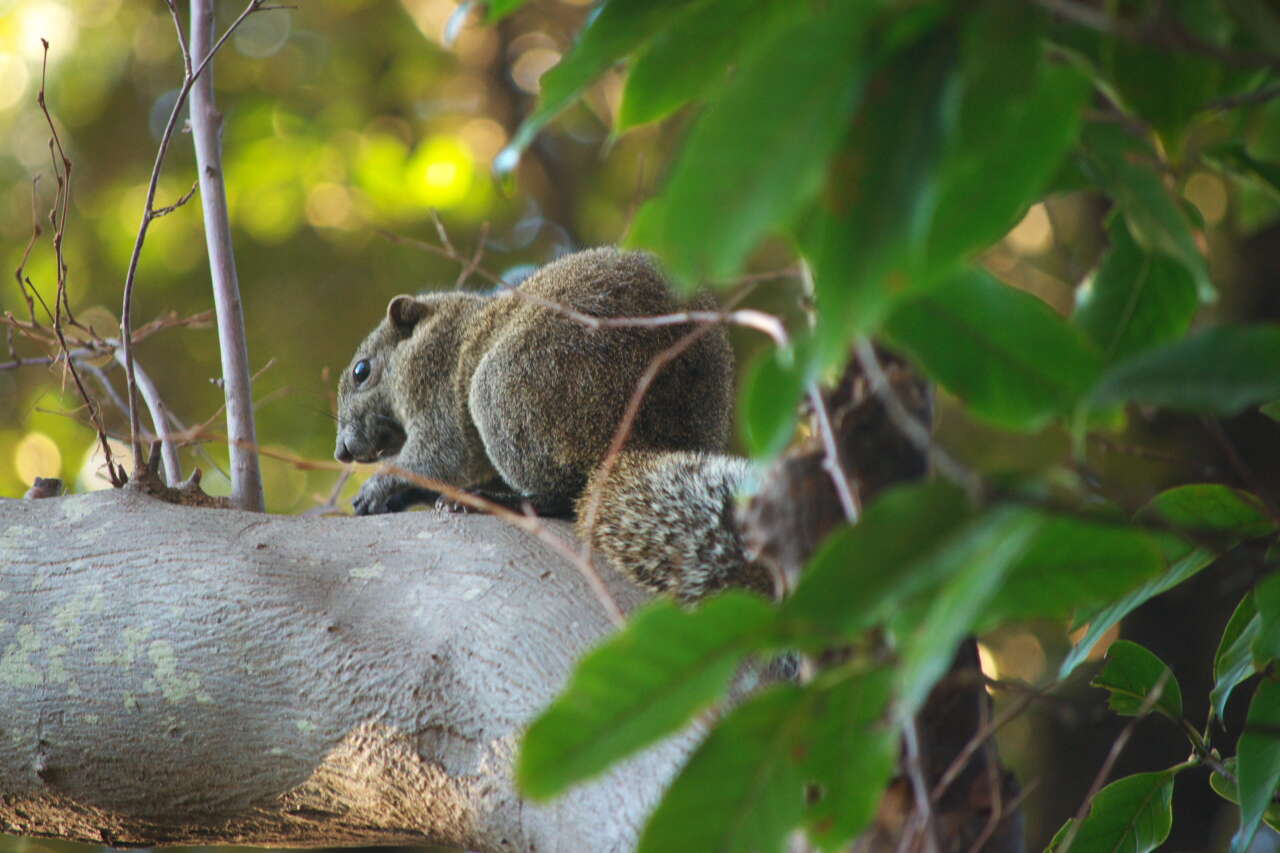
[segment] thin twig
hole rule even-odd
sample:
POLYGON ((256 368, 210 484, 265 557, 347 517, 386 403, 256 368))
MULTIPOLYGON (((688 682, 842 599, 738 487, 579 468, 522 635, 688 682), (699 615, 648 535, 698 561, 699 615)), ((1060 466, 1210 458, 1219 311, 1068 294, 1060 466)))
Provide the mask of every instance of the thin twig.
MULTIPOLYGON (((134 365, 135 377, 141 394, 151 416, 154 432, 160 442, 164 466, 165 484, 175 488, 182 482, 182 474, 178 456, 169 422, 170 416, 157 387, 143 368, 135 361, 134 365)), ((122 348, 117 347, 114 352, 114 359, 124 367, 124 358, 122 348)))
POLYGON ((1233 443, 1217 420, 1208 416, 1202 416, 1201 421, 1207 431, 1211 434, 1226 456, 1230 465, 1241 479, 1262 502, 1272 520, 1280 523, 1280 509, 1275 504, 1253 470, 1240 455, 1233 443))
POLYGON ((1031 780, 1007 803, 998 801, 983 831, 971 846, 968 853, 981 853, 1006 814, 1012 815, 1038 786, 1041 778, 1037 777, 1031 780))
POLYGON ((913 796, 914 808, 911 815, 910 828, 904 828, 903 835, 899 845, 899 850, 908 849, 905 845, 919 833, 923 833, 925 853, 936 853, 939 849, 936 824, 923 767, 916 719, 912 715, 903 726, 904 761, 913 796))
MULTIPOLYGON (((65 372, 70 374, 79 393, 85 404, 102 449, 112 485, 118 487, 125 483, 123 471, 114 461, 96 401, 88 394, 66 341, 63 320, 64 308, 68 322, 74 322, 67 294, 66 281, 67 267, 63 253, 63 243, 70 192, 71 161, 65 153, 46 102, 46 89, 48 42, 42 38, 43 51, 41 84, 37 97, 37 101, 48 123, 51 135, 50 149, 51 157, 55 154, 53 165, 58 190, 50 213, 55 254, 57 290, 54 302, 53 331, 57 338, 65 372)), ((34 326, 34 310, 31 318, 34 326)))
POLYGON ((1137 725, 1155 706, 1162 694, 1172 672, 1166 669, 1159 677, 1133 717, 1113 742, 1107 756, 1091 784, 1080 806, 1062 843, 1057 849, 1058 853, 1068 853, 1090 809, 1093 799, 1102 787, 1137 725))
POLYGON ((1280 97, 1280 85, 1262 88, 1249 92, 1215 100, 1204 105, 1201 109, 1224 111, 1240 107, 1265 103, 1280 97))
POLYGON ((39 175, 32 178, 32 234, 26 245, 15 274, 21 294, 27 304, 31 323, 35 325, 36 321, 34 300, 27 289, 24 271, 32 251, 42 233, 40 225, 37 206, 38 202, 38 191, 39 175))
POLYGON ((857 491, 851 484, 841 461, 839 451, 827 408, 820 389, 816 381, 810 381, 807 386, 807 391, 824 451, 823 467, 832 481, 846 519, 851 524, 857 523, 861 513, 861 506, 857 491))

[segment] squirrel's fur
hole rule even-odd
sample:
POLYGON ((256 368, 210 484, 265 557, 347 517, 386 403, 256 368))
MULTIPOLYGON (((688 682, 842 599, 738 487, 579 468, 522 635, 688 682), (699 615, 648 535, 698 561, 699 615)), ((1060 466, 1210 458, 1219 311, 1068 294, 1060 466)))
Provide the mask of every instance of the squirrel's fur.
MULTIPOLYGON (((733 376, 732 352, 722 327, 710 329, 661 370, 650 386, 621 451, 603 477, 601 464, 631 395, 652 360, 690 331, 689 325, 592 329, 539 300, 602 318, 650 316, 682 310, 649 256, 601 247, 563 257, 541 268, 516 288, 491 295, 457 292, 394 297, 383 320, 361 345, 339 384, 339 421, 336 456, 341 461, 371 461, 395 456, 396 466, 512 506, 527 502, 543 514, 578 514, 578 532, 616 566, 644 584, 689 600, 731 583, 769 590, 766 576, 746 560, 732 518, 732 498, 747 469, 747 462, 722 455, 730 423, 733 376), (586 530, 587 505, 596 493, 593 529, 586 530)), ((358 514, 393 512, 438 496, 393 475, 372 476, 354 500, 358 514)))

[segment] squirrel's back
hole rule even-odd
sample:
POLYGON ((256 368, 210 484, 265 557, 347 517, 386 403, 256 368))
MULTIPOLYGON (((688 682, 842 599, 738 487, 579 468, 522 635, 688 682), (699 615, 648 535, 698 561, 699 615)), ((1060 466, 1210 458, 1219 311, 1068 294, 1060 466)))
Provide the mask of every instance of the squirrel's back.
MULTIPOLYGON (((682 305, 649 255, 603 247, 565 256, 539 269, 518 287, 487 297, 462 292, 396 297, 388 306, 387 316, 361 346, 340 384, 338 459, 371 461, 395 454, 397 467, 508 503, 529 502, 541 512, 578 512, 578 532, 620 569, 648 586, 692 599, 732 583, 768 591, 769 583, 745 558, 732 517, 732 500, 747 470, 745 461, 722 456, 730 425, 734 380, 732 354, 723 325, 645 324, 594 327, 571 315, 635 319, 712 306, 703 298, 682 305), (633 396, 646 380, 642 405, 626 430, 623 449, 609 464, 602 464, 633 396)), ((383 473, 368 480, 354 502, 359 513, 391 512, 436 495, 402 478, 383 473)))

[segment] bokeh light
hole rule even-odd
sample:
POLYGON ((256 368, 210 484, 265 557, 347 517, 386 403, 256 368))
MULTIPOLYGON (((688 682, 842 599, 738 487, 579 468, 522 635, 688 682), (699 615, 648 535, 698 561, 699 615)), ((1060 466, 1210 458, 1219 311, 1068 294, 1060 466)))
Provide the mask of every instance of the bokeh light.
POLYGON ((28 433, 19 440, 13 452, 13 464, 20 479, 24 484, 30 485, 36 477, 52 478, 60 476, 62 461, 61 453, 56 442, 49 436, 41 432, 33 431, 28 433))

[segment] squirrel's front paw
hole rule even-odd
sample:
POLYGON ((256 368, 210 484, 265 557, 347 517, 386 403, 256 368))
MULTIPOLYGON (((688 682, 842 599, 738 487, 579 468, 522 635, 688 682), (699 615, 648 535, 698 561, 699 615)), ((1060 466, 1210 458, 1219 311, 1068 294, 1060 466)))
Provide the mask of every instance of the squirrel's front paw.
POLYGON ((370 477, 363 485, 353 501, 353 507, 357 515, 366 515, 399 512, 416 503, 432 501, 437 497, 436 493, 416 486, 392 475, 380 474, 370 477))

